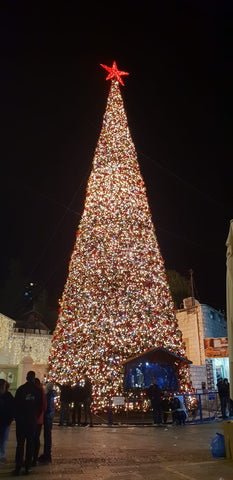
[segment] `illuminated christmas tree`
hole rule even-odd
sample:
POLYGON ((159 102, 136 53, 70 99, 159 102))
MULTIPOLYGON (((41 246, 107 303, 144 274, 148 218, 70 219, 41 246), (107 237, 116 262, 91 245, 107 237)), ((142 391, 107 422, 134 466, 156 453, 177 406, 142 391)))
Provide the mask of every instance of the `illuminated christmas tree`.
MULTIPOLYGON (((85 372, 92 378, 94 389, 94 405, 99 408, 102 404, 100 398, 118 394, 123 392, 122 362, 132 356, 143 352, 152 347, 161 346, 180 356, 185 356, 185 349, 174 313, 174 308, 166 278, 163 260, 159 248, 152 221, 144 184, 140 171, 135 149, 128 126, 119 84, 124 84, 121 77, 128 73, 118 71, 115 61, 112 68, 104 66, 109 72, 107 79, 112 79, 101 131, 94 157, 93 166, 88 183, 84 211, 78 228, 76 241, 70 262, 69 272, 62 298, 59 317, 54 333, 49 364, 51 381, 62 383, 78 378, 82 379, 85 372)), ((180 373, 180 385, 184 391, 188 384, 188 373, 185 368, 180 373)))

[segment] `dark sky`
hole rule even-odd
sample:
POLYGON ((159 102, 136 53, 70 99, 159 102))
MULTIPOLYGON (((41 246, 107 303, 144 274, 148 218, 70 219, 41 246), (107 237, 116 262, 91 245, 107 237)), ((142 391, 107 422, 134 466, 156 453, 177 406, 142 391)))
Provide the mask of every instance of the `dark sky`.
POLYGON ((105 81, 106 73, 98 64, 112 65, 114 59, 120 69, 130 72, 122 91, 129 124, 145 184, 156 232, 166 268, 173 269, 188 277, 189 268, 193 269, 198 298, 201 302, 220 308, 225 308, 226 241, 230 220, 233 216, 233 183, 231 126, 232 110, 232 7, 226 3, 225 10, 217 10, 215 2, 174 1, 168 2, 109 2, 96 2, 95 6, 88 2, 41 2, 2 2, 0 7, 1 45, 1 193, 1 229, 0 282, 3 283, 10 258, 20 258, 26 275, 47 288, 53 301, 61 296, 68 271, 68 264, 84 203, 86 185, 102 123, 110 83, 105 81))

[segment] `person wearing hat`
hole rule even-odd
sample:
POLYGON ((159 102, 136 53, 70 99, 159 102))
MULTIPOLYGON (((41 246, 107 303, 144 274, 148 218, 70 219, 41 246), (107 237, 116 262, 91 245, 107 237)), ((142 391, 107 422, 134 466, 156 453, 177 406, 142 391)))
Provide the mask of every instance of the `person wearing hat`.
POLYGON ((34 449, 34 442, 37 420, 41 413, 43 408, 43 401, 42 390, 37 387, 35 383, 35 371, 28 371, 26 379, 27 381, 17 389, 15 396, 15 409, 16 431, 16 437, 17 443, 15 461, 15 469, 13 473, 16 477, 20 475, 20 471, 24 462, 25 468, 25 475, 29 474, 30 469, 32 462, 32 457, 34 449), (26 441, 26 446, 25 461, 24 458, 24 447, 26 441))

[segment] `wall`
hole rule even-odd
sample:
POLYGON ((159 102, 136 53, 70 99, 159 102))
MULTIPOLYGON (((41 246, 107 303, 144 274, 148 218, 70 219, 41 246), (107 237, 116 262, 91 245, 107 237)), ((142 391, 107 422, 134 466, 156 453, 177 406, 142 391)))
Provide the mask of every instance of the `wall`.
POLYGON ((0 365, 0 377, 8 382, 10 386, 9 388, 10 392, 14 395, 16 390, 18 386, 17 382, 18 376, 18 367, 16 366, 4 365, 0 365))
POLYGON ((202 391, 202 382, 206 382, 206 386, 209 392, 210 391, 216 388, 216 374, 214 369, 213 359, 206 359, 206 354, 204 346, 204 338, 221 338, 222 342, 227 336, 227 322, 223 313, 205 304, 200 304, 196 299, 194 303, 192 299, 184 299, 184 305, 186 308, 176 311, 176 316, 178 323, 178 327, 182 332, 183 340, 186 344, 187 358, 192 361, 192 365, 190 367, 190 371, 193 387, 200 392, 202 391))
POLYGON ((205 304, 201 304, 202 316, 204 335, 204 337, 212 337, 216 338, 221 337, 227 337, 227 322, 225 317, 223 313, 205 304))
POLYGON ((16 365, 22 362, 23 358, 28 355, 32 357, 34 364, 47 364, 48 360, 51 343, 52 335, 30 334, 18 333, 14 333, 12 341, 10 347, 10 363, 16 365))
POLYGON ((4 315, 0 313, 0 364, 4 365, 5 364, 9 364, 10 362, 9 356, 10 352, 11 346, 14 330, 15 321, 4 315))
POLYGON ((201 393, 203 392, 202 387, 202 382, 205 382, 206 386, 207 384, 206 367, 204 364, 203 366, 199 365, 190 365, 190 376, 192 383, 193 388, 194 388, 196 393, 201 393))
POLYGON ((186 344, 187 358, 195 365, 205 365, 205 358, 204 345, 203 330, 202 319, 201 306, 197 301, 197 304, 186 309, 176 311, 176 318, 178 323, 178 327, 182 334, 183 340, 186 344))
POLYGON ((25 382, 27 371, 32 370, 36 371, 36 376, 42 381, 47 371, 47 367, 52 335, 44 334, 22 333, 15 332, 14 329, 15 321, 1 314, 0 315, 0 375, 4 378, 12 373, 14 379, 12 383, 12 391, 21 384, 25 382))

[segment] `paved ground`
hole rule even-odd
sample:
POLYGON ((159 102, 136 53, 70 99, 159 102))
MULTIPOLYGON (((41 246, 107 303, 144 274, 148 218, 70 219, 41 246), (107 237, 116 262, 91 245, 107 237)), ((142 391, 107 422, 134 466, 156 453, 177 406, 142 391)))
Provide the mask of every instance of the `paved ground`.
MULTIPOLYGON (((167 426, 158 427, 148 426, 133 426, 129 427, 119 426, 110 427, 106 426, 82 427, 59 427, 54 424, 53 433, 53 464, 34 467, 31 474, 25 478, 37 480, 170 480, 233 480, 233 460, 221 459, 216 459, 211 456, 210 443, 216 432, 223 433, 222 422, 216 422, 198 425, 187 425, 183 427, 167 426)), ((13 423, 11 430, 7 447, 7 455, 8 463, 0 466, 0 478, 12 478, 11 473, 14 467, 15 441, 15 427, 13 423)))

